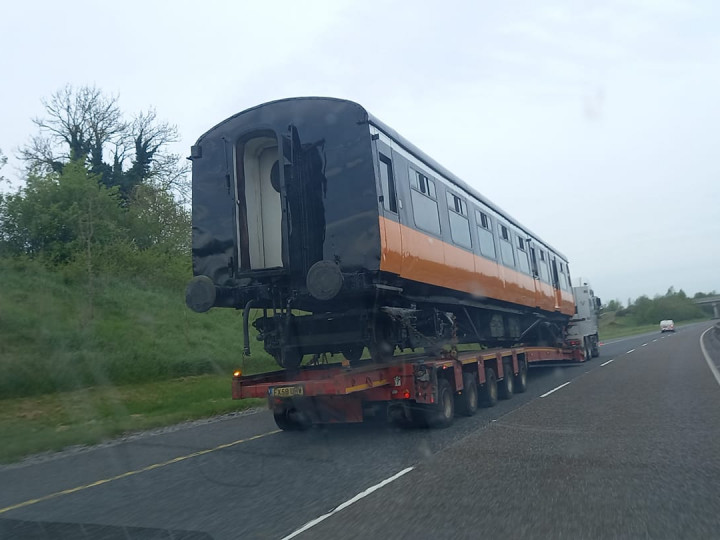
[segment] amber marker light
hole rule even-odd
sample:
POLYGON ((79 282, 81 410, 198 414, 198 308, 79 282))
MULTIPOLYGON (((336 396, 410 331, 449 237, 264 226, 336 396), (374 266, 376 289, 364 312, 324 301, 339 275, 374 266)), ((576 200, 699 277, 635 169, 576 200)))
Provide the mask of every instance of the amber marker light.
POLYGON ((233 374, 234 377, 240 377, 242 375, 242 371, 240 370, 235 370, 233 374))

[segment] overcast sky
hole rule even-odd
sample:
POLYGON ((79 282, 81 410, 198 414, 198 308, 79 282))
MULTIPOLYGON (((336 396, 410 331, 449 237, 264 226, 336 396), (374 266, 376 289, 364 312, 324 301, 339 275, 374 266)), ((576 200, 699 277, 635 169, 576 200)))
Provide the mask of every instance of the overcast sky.
MULTIPOLYGON (((119 97, 121 106, 128 114, 155 106, 160 117, 178 125, 182 140, 176 150, 186 156, 196 137, 229 115, 266 101, 290 96, 320 95, 354 99, 568 256, 573 277, 589 281, 604 300, 664 293, 670 285, 690 293, 720 289, 720 3, 676 0, 399 2, 202 1, 46 2, 5 2, 0 17, 0 148, 9 156, 36 131, 30 119, 43 113, 41 101, 66 84, 93 85, 119 97)), ((1 174, 19 181, 19 163, 11 161, 1 174)))

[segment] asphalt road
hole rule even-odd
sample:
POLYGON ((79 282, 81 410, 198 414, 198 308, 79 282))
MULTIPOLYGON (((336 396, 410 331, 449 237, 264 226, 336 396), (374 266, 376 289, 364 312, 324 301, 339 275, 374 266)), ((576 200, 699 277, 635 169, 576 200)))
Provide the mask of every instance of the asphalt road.
MULTIPOLYGON (((268 411, 229 418, 48 459, 0 469, 0 538, 165 538, 172 539, 302 538, 532 538, 720 538, 720 374, 717 381, 700 348, 700 334, 712 325, 703 322, 663 336, 659 332, 605 343, 598 358, 584 364, 531 369, 529 391, 468 418, 459 418, 451 428, 436 431, 402 430, 380 423, 316 429, 301 433, 278 432, 268 411)), ((709 355, 720 365, 720 339, 709 333, 704 342, 709 355)))

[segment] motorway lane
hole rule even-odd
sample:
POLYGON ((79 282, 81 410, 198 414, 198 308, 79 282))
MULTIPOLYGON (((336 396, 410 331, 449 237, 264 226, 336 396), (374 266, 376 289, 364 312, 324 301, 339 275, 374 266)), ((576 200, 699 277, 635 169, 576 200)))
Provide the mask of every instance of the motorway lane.
MULTIPOLYGON (((530 391, 490 409, 484 409, 473 419, 459 419, 451 428, 439 431, 404 431, 382 424, 335 426, 302 433, 277 433, 271 415, 265 411, 141 438, 80 453, 70 453, 47 461, 0 469, 0 536, 4 520, 101 524, 114 527, 129 526, 204 532, 215 538, 279 538, 404 468, 423 464, 468 443, 469 438, 491 439, 510 412, 523 410, 537 402, 561 395, 581 380, 590 379, 608 361, 646 343, 657 352, 674 339, 697 332, 692 328, 660 339, 659 333, 612 342, 601 347, 601 357, 586 364, 531 369, 530 391), (75 487, 80 490, 12 509, 7 508, 75 487), (573 383, 543 399, 537 398, 570 379, 573 383), (130 472, 128 476, 87 488, 88 484, 130 472), (142 470, 178 458, 182 460, 149 470, 142 470), (207 450, 238 441, 235 445, 213 451, 207 450)), ((382 500, 390 485, 367 500, 382 500)), ((340 513, 327 521, 327 526, 345 517, 340 513)), ((406 476, 416 478, 420 469, 406 476)), ((302 536, 316 534, 312 530, 302 536)))
POLYGON ((546 398, 535 400, 419 464, 412 472, 303 533, 299 538, 369 537, 474 538, 484 535, 501 538, 720 538, 720 389, 700 351, 699 336, 709 324, 702 323, 656 341, 620 342, 634 351, 617 356, 614 361, 579 378, 546 398))

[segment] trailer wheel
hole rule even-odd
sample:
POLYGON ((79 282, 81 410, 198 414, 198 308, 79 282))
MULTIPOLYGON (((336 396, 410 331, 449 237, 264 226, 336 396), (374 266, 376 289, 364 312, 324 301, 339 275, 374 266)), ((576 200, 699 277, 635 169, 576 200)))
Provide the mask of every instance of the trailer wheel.
POLYGON ((527 362, 524 358, 523 360, 519 360, 518 365, 519 371, 514 377, 515 388, 514 389, 516 393, 523 393, 527 390, 528 384, 528 372, 527 374, 528 369, 527 362))
POLYGON ((397 405, 388 406, 387 413, 388 419, 391 423, 400 428, 407 429, 412 427, 412 423, 411 419, 407 416, 406 412, 401 405, 397 404, 397 405))
POLYGON ((364 351, 364 344, 358 343, 359 344, 348 345, 344 346, 341 350, 342 355, 351 363, 356 362, 360 359, 364 351))
POLYGON ((392 334, 391 323, 388 317, 379 317, 372 323, 370 340, 367 345, 372 360, 376 362, 383 363, 392 359, 395 351, 395 343, 392 339, 392 334))
POLYGON ((498 400, 498 389, 497 378, 493 369, 489 367, 485 367, 485 379, 486 381, 482 387, 480 392, 481 402, 484 407, 492 407, 496 405, 498 400))
POLYGON ((308 429, 310 427, 311 423, 307 416, 293 408, 284 408, 273 412, 274 419, 276 424, 281 430, 288 431, 299 431, 308 429))
POLYGON ((594 358, 599 356, 599 349, 598 340, 595 336, 593 340, 592 338, 591 353, 592 357, 594 358))
POLYGON ((456 408, 459 414, 461 415, 470 417, 476 414, 478 407, 478 395, 477 378, 474 373, 466 372, 463 375, 463 390, 461 394, 455 396, 456 402, 456 408))
POLYGON ((584 342, 584 346, 585 360, 587 361, 591 359, 592 357, 592 350, 589 338, 588 337, 584 337, 583 342, 584 342))
POLYGON ((499 385, 499 398, 506 400, 512 398, 514 391, 514 375, 512 369, 512 364, 509 362, 503 362, 503 370, 504 376, 499 385))
POLYGON ((448 380, 444 378, 439 378, 438 383, 438 394, 437 403, 429 408, 426 413, 427 425, 432 428, 442 428, 450 426, 454 419, 455 406, 454 395, 452 388, 448 380))

